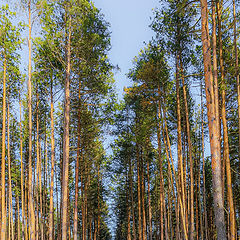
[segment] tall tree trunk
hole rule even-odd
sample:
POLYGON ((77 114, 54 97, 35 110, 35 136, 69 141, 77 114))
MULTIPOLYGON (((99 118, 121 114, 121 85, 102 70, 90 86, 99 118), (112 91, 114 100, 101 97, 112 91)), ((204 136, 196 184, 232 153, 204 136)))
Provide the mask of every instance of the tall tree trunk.
POLYGON ((205 149, 204 140, 204 127, 203 110, 203 92, 202 81, 201 83, 201 136, 202 154, 202 169, 203 181, 203 197, 204 215, 204 223, 205 235, 205 239, 208 240, 208 221, 207 214, 206 197, 206 191, 205 168, 205 160, 204 153, 205 149))
POLYGON ((151 201, 150 186, 150 176, 149 163, 149 159, 147 162, 147 173, 148 189, 148 202, 149 218, 149 240, 152 240, 152 212, 151 201))
POLYGON ((19 198, 17 195, 17 201, 16 199, 17 203, 17 217, 18 215, 17 223, 17 240, 20 240, 21 238, 21 229, 20 224, 21 226, 20 215, 20 211, 19 202, 19 198))
POLYGON ((201 4, 202 30, 202 40, 203 50, 204 70, 205 82, 208 116, 208 121, 210 140, 211 153, 212 161, 213 183, 213 195, 215 215, 215 219, 217 231, 217 240, 226 240, 226 235, 224 215, 224 208, 222 192, 221 164, 220 139, 218 132, 218 128, 216 120, 215 101, 215 96, 213 88, 213 79, 211 67, 211 53, 209 32, 208 21, 208 7, 207 0, 200 0, 201 4))
MULTIPOLYGON (((183 94, 184 98, 185 114, 186 119, 187 137, 188 147, 189 151, 190 171, 190 239, 194 240, 194 183, 193 168, 192 149, 192 145, 190 129, 189 115, 188 108, 187 95, 185 81, 183 70, 183 65, 181 56, 180 54, 181 73, 182 82, 183 86, 183 94)), ((183 178, 183 189, 185 189, 185 182, 183 178)), ((185 191, 183 194, 185 195, 185 191)), ((182 203, 185 204, 185 202, 182 203)))
MULTIPOLYGON (((85 240, 85 235, 84 237, 85 229, 85 216, 84 199, 84 190, 85 188, 84 183, 84 179, 86 177, 84 164, 83 159, 83 158, 82 156, 81 158, 81 166, 80 170, 81 182, 81 203, 82 219, 82 239, 85 240), (84 174, 84 177, 83 176, 84 174)), ((82 155, 83 157, 83 153, 82 155)))
POLYGON ((6 230, 7 232, 6 225, 6 207, 5 200, 6 202, 5 193, 6 195, 5 187, 6 183, 5 185, 5 151, 6 147, 5 143, 6 137, 6 70, 7 66, 6 53, 4 56, 4 66, 3 85, 3 109, 2 132, 2 153, 1 172, 1 190, 2 188, 1 195, 1 201, 2 199, 1 205, 2 209, 1 210, 2 215, 1 220, 1 240, 5 240, 6 238, 6 230))
POLYGON ((29 0, 28 3, 29 23, 29 36, 28 40, 29 56, 28 77, 28 101, 29 121, 29 149, 28 170, 29 174, 28 179, 29 202, 29 218, 30 240, 35 240, 35 218, 34 201, 33 194, 32 173, 32 93, 31 76, 31 72, 32 68, 31 63, 31 29, 31 0, 29 0))
MULTIPOLYGON (((234 30, 234 46, 235 64, 235 72, 237 87, 237 92, 238 110, 238 150, 239 164, 240 162, 240 89, 239 72, 238 54, 237 41, 237 30, 236 13, 236 7, 235 0, 233 0, 233 16, 234 20, 233 24, 234 30)), ((240 170, 240 164, 239 166, 239 172, 240 170)))
POLYGON ((143 158, 142 149, 141 152, 141 156, 140 154, 141 164, 141 168, 140 166, 141 174, 141 192, 142 208, 142 222, 143 222, 142 226, 143 236, 143 240, 146 240, 146 219, 145 202, 145 185, 144 168, 143 158))
POLYGON ((14 235, 13 220, 13 208, 12 191, 12 187, 11 170, 11 163, 10 146, 10 117, 9 108, 9 104, 8 102, 7 113, 7 120, 8 118, 7 125, 7 146, 8 164, 8 179, 9 197, 9 211, 8 209, 9 215, 9 221, 10 229, 11 235, 10 233, 11 239, 14 239, 14 235))
MULTIPOLYGON (((175 179, 177 192, 179 192, 180 187, 178 183, 178 178, 175 170, 173 158, 171 150, 171 146, 169 137, 167 124, 166 115, 166 111, 164 106, 163 108, 163 115, 164 123, 165 127, 166 139, 165 138, 164 130, 161 132, 163 132, 163 136, 165 147, 166 145, 166 150, 167 158, 169 159, 168 155, 169 155, 170 153, 171 166, 169 166, 169 167, 173 173, 173 175, 175 179), (169 154, 168 153, 167 149, 169 150, 169 154)), ((180 212, 182 220, 183 229, 183 233, 185 240, 188 240, 188 236, 186 226, 186 222, 184 221, 185 217, 185 214, 181 197, 178 197, 179 203, 180 205, 180 212)), ((177 201, 175 195, 173 183, 172 173, 170 176, 172 184, 172 190, 174 195, 173 195, 175 199, 175 205, 176 207, 177 205, 177 201)), ((178 213, 179 209, 178 209, 175 207, 176 215, 177 217, 178 215, 178 213)), ((170 161, 168 164, 170 165, 170 161)))
POLYGON ((133 191, 132 176, 132 166, 131 157, 129 161, 130 169, 130 188, 131 200, 131 204, 132 218, 132 222, 133 236, 133 240, 134 240, 138 239, 136 237, 136 227, 135 218, 134 203, 133 191))
POLYGON ((64 124, 63 145, 63 168, 62 189, 62 240, 67 240, 67 225, 68 217, 67 219, 68 213, 68 189, 69 167, 69 139, 70 117, 70 70, 71 48, 70 50, 71 42, 71 16, 70 16, 68 24, 69 24, 68 29, 68 36, 66 36, 66 69, 65 90, 65 96, 64 117, 64 124))
POLYGON ((49 219, 49 240, 53 240, 54 238, 54 213, 53 198, 54 180, 55 154, 55 148, 54 129, 54 110, 53 91, 53 81, 51 78, 51 175, 50 194, 50 200, 49 219))
POLYGON ((142 222, 141 205, 141 189, 140 172, 140 161, 139 152, 139 148, 138 144, 136 144, 136 148, 137 164, 137 171, 138 185, 137 190, 138 188, 137 194, 138 192, 138 239, 141 240, 142 240, 142 222))
MULTIPOLYGON (((179 180, 176 179, 176 181, 179 181, 179 191, 180 191, 179 195, 181 198, 182 203, 183 207, 183 212, 185 213, 185 196, 184 177, 183 163, 182 152, 182 148, 181 129, 181 118, 180 99, 180 94, 179 73, 180 75, 179 68, 179 56, 178 54, 176 61, 176 85, 177 105, 177 135, 178 135, 177 139, 177 144, 178 164, 178 168, 180 172, 179 175, 179 180)), ((186 221, 185 214, 184 215, 182 220, 186 225, 186 221)), ((190 238, 191 240, 193 236, 190 228, 190 238)))
POLYGON ((129 188, 128 184, 129 180, 129 170, 130 169, 126 168, 127 169, 126 180, 126 185, 125 183, 126 189, 126 198, 127 214, 127 240, 131 240, 131 209, 129 201, 129 188))
POLYGON ((77 240, 77 235, 78 217, 78 200, 79 190, 78 186, 79 180, 79 171, 80 153, 81 134, 81 83, 79 80, 79 88, 78 99, 79 103, 78 112, 78 120, 77 145, 77 156, 75 168, 75 196, 74 215, 74 228, 73 230, 74 240, 77 240))
MULTIPOLYGON (((161 105, 160 96, 161 98, 160 86, 158 86, 158 94, 159 98, 158 103, 158 121, 157 130, 158 148, 159 167, 160 189, 160 237, 161 235, 160 239, 163 240, 164 238, 164 226, 163 217, 165 209, 165 206, 164 201, 165 203, 164 194, 164 186, 163 173, 162 164, 161 141, 160 137, 161 129, 161 105)), ((166 239, 168 239, 168 233, 166 229, 165 234, 166 239)), ((165 221, 165 223, 165 228, 167 225, 165 221)))
POLYGON ((221 7, 218 1, 217 4, 217 10, 218 24, 219 46, 220 68, 221 73, 222 95, 222 120, 223 126, 224 148, 224 156, 226 167, 227 184, 228 204, 230 212, 230 230, 231 240, 235 240, 236 232, 236 224, 234 208, 233 195, 232 186, 231 169, 229 153, 228 129, 227 125, 226 108, 225 104, 226 100, 226 95, 225 88, 226 90, 225 77, 224 69, 223 56, 222 34, 221 32, 222 30, 221 24, 222 6, 221 7))
POLYGON ((233 9, 234 25, 233 23, 234 29, 234 43, 235 61, 235 72, 237 84, 237 90, 238 108, 238 138, 239 142, 238 145, 239 161, 240 159, 240 89, 239 72, 238 54, 237 41, 237 31, 236 14, 236 7, 235 0, 233 0, 233 9))
POLYGON ((25 212, 25 208, 24 191, 24 173, 23 156, 23 151, 22 134, 22 127, 21 110, 21 99, 19 94, 19 103, 20 119, 19 123, 20 131, 20 149, 21 167, 21 193, 22 211, 22 232, 21 236, 23 240, 25 239, 26 233, 26 227, 25 212))
POLYGON ((100 239, 100 213, 101 215, 100 208, 100 175, 99 164, 98 166, 98 209, 97 224, 97 239, 100 239))

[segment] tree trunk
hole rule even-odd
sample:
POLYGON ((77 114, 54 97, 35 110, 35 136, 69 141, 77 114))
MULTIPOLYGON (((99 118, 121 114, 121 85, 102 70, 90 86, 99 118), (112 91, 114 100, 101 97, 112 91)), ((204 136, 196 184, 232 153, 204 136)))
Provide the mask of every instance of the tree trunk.
POLYGON ((230 230, 231 240, 235 240, 236 232, 236 224, 233 199, 232 183, 231 172, 231 168, 229 154, 229 149, 228 132, 225 101, 226 103, 226 96, 225 87, 226 89, 225 78, 224 68, 223 57, 223 47, 222 42, 221 25, 222 5, 221 7, 218 1, 217 6, 218 25, 219 45, 220 69, 221 73, 222 94, 222 121, 223 125, 224 149, 224 157, 226 166, 227 186, 228 200, 228 204, 230 212, 230 230))
POLYGON ((8 211, 9 213, 9 217, 10 233, 11 239, 14 239, 14 235, 13 220, 13 208, 12 191, 12 187, 11 170, 11 163, 10 146, 10 117, 9 108, 9 104, 8 102, 7 113, 7 120, 8 118, 7 125, 7 146, 8 164, 8 179, 9 197, 9 207, 8 211))
POLYGON ((3 85, 3 111, 2 130, 2 153, 1 172, 1 190, 2 188, 1 195, 1 201, 2 199, 1 205, 2 209, 1 210, 2 215, 1 220, 2 220, 1 225, 1 240, 5 240, 6 238, 6 230, 7 232, 6 225, 6 214, 5 193, 6 195, 5 187, 6 183, 5 185, 5 151, 6 147, 5 143, 6 137, 6 70, 7 66, 6 53, 4 56, 4 66, 3 85))
POLYGON ((203 181, 203 197, 204 215, 204 223, 205 235, 205 239, 208 240, 208 221, 207 214, 206 197, 206 187, 205 182, 206 184, 205 175, 205 160, 204 153, 205 149, 204 140, 204 127, 203 110, 203 92, 202 81, 201 83, 201 135, 202 153, 202 169, 203 181))
MULTIPOLYGON (((17 224, 17 240, 20 240, 21 238, 21 233, 20 224, 21 226, 20 217, 20 213, 19 202, 19 198, 18 195, 16 200, 17 202, 17 217, 18 215, 17 224)), ((16 222, 15 223, 16 225, 16 222)))
MULTIPOLYGON (((160 239, 163 240, 164 238, 164 224, 163 219, 164 211, 166 210, 165 207, 164 200, 165 202, 164 195, 164 186, 163 173, 162 164, 161 141, 160 137, 161 129, 161 105, 160 96, 161 98, 160 90, 160 86, 158 86, 158 94, 159 98, 158 103, 158 121, 157 130, 158 148, 159 167, 160 189, 160 237, 161 235, 160 239)), ((166 239, 168 239, 168 233, 166 229, 165 234, 166 239)), ((167 224, 165 221, 165 226, 166 228, 167 224)), ((166 217, 165 220, 166 222, 166 217)))
POLYGON ((78 117, 78 130, 77 135, 78 133, 77 140, 77 156, 75 168, 75 196, 74 215, 74 228, 73 230, 74 240, 77 240, 77 232, 78 214, 78 198, 79 190, 78 186, 79 180, 79 171, 80 153, 81 134, 81 83, 79 80, 79 93, 78 98, 79 102, 78 117))
POLYGON ((64 124, 63 145, 63 168, 62 189, 62 240, 67 240, 67 229, 68 223, 67 225, 68 217, 67 219, 68 213, 68 191, 69 169, 69 139, 70 117, 70 70, 71 48, 70 50, 71 42, 71 17, 70 15, 68 30, 68 35, 66 38, 66 69, 65 90, 65 96, 64 117, 64 124))
MULTIPOLYGON (((177 145, 178 165, 178 170, 180 171, 179 175, 179 179, 176 179, 176 181, 179 181, 179 191, 180 191, 178 195, 180 196, 182 203, 183 207, 183 211, 185 214, 185 196, 184 177, 183 163, 182 152, 182 148, 181 129, 181 118, 180 99, 179 72, 179 56, 177 56, 176 63, 176 86, 177 106, 177 145)), ((184 213, 184 217, 182 220, 185 224, 186 222, 185 215, 184 213)), ((192 239, 192 235, 190 230, 190 239, 192 239)))
POLYGON ((141 168, 140 166, 141 174, 141 189, 142 211, 142 220, 143 224, 142 226, 143 236, 143 240, 146 240, 146 219, 145 202, 145 185, 144 170, 144 166, 142 152, 141 150, 140 160, 141 158, 141 168))
MULTIPOLYGON (((168 160, 169 167, 173 173, 173 175, 175 179, 177 192, 179 192, 180 187, 178 183, 178 180, 174 165, 173 157, 172 155, 170 141, 169 137, 167 124, 166 117, 166 111, 164 107, 163 108, 163 115, 164 123, 165 127, 166 139, 165 138, 164 130, 161 132, 163 132, 163 136, 165 147, 166 145, 166 150, 167 158, 169 159, 168 154, 169 156, 167 148, 168 149, 169 149, 171 163, 171 167, 170 165, 170 162, 168 160)), ((184 221, 185 217, 185 214, 181 197, 178 197, 180 206, 180 213, 181 215, 183 228, 183 232, 185 240, 188 240, 188 236, 186 226, 186 222, 184 221)), ((176 207, 177 205, 177 203, 174 190, 172 174, 170 174, 170 176, 172 184, 172 190, 174 195, 173 195, 175 199, 175 205, 176 207)), ((178 213, 179 209, 178 209, 175 207, 176 215, 177 217, 178 215, 178 213)))
POLYGON ((149 159, 147 162, 147 173, 148 189, 148 202, 149 218, 149 240, 152 240, 152 214, 151 201, 150 186, 150 176, 149 163, 149 159))
POLYGON ((238 56, 237 39, 237 31, 236 14, 236 9, 235 0, 233 0, 233 9, 234 25, 233 23, 234 29, 234 42, 235 60, 235 72, 237 83, 237 90, 238 108, 238 135, 239 141, 238 145, 239 161, 240 159, 240 89, 239 72, 238 56))
POLYGON ((211 67, 211 60, 210 41, 208 23, 208 15, 207 0, 200 0, 201 3, 202 31, 203 59, 204 63, 204 70, 205 82, 208 116, 208 121, 210 140, 211 153, 212 161, 213 183, 213 190, 214 194, 213 199, 214 201, 215 219, 217 231, 217 236, 218 240, 226 240, 226 235, 224 215, 224 208, 222 192, 221 164, 220 139, 218 132, 218 128, 216 120, 215 101, 215 97, 213 87, 213 79, 211 67))
POLYGON ((23 240, 25 239, 26 232, 25 229, 26 225, 25 214, 25 210, 24 189, 24 174, 23 157, 23 151, 22 134, 22 129, 21 108, 21 97, 19 100, 20 122, 19 120, 20 134, 20 149, 21 167, 21 193, 22 211, 22 232, 21 236, 23 240))
POLYGON ((49 219, 49 240, 53 240, 54 238, 54 212, 53 199, 54 181, 54 176, 55 152, 55 148, 54 129, 54 110, 53 91, 53 81, 51 78, 51 175, 50 194, 50 200, 49 219))
MULTIPOLYGON (((187 131, 187 139, 189 152, 190 170, 190 239, 194 240, 194 183, 193 168, 192 149, 192 145, 190 129, 189 117, 188 106, 186 89, 185 80, 183 70, 183 65, 181 56, 180 55, 181 71, 181 75, 183 87, 184 104, 185 108, 186 125, 187 131)), ((185 182, 183 178, 183 189, 185 189, 185 182)), ((185 196, 185 191, 183 192, 184 196, 185 196)), ((185 206, 185 202, 183 202, 184 207, 185 206)))
POLYGON ((35 240, 35 214, 33 193, 32 174, 32 93, 31 76, 31 72, 32 68, 31 63, 31 0, 29 0, 28 3, 29 23, 29 35, 28 42, 29 54, 28 79, 28 100, 29 120, 29 153, 28 170, 29 174, 28 179, 29 202, 29 218, 30 240, 35 240))
POLYGON ((142 240, 142 221, 141 216, 142 218, 141 211, 141 189, 140 172, 140 164, 139 151, 139 147, 137 143, 136 145, 136 149, 137 163, 137 167, 138 183, 138 192, 137 190, 138 194, 138 237, 139 235, 138 239, 141 240, 142 240))

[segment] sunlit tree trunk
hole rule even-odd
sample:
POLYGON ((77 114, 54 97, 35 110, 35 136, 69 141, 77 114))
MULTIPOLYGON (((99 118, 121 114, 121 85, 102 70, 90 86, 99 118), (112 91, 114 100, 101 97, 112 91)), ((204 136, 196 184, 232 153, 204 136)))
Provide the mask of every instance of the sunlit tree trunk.
POLYGON ((51 79, 51 119, 51 175, 50 194, 50 200, 49 219, 49 240, 53 240, 54 238, 54 211, 53 198, 54 182, 54 178, 55 152, 55 148, 54 129, 54 110, 53 91, 53 80, 51 79))
POLYGON ((66 70, 65 89, 65 93, 64 114, 64 124, 63 145, 63 167, 62 188, 62 240, 67 240, 67 235, 68 217, 67 219, 68 213, 68 191, 69 169, 69 139, 70 117, 70 70, 71 48, 70 50, 71 42, 71 16, 70 16, 68 24, 69 24, 68 29, 68 36, 66 36, 66 70))
POLYGON ((8 199, 9 203, 9 207, 8 211, 9 217, 9 223, 8 223, 10 226, 10 233, 11 239, 14 239, 14 235, 13 220, 13 205, 12 192, 12 188, 11 167, 11 163, 10 146, 10 115, 9 108, 9 104, 8 102, 7 113, 7 120, 8 118, 7 125, 7 145, 8 169, 8 185, 9 195, 8 199))
MULTIPOLYGON (((161 106, 160 95, 161 97, 160 90, 160 86, 158 86, 158 94, 159 98, 158 103, 158 119, 157 130, 158 148, 159 167, 160 188, 160 239, 163 240, 164 238, 164 226, 163 217, 165 218, 165 228, 167 227, 166 216, 163 216, 164 215, 164 211, 166 211, 164 201, 165 203, 164 192, 164 186, 163 173, 162 164, 161 141, 160 137, 161 129, 161 106)), ((166 239, 168 239, 168 232, 166 228, 165 235, 166 239)))
POLYGON ((31 76, 31 72, 32 68, 31 63, 31 50, 32 52, 31 45, 31 0, 29 0, 28 3, 29 23, 29 33, 28 42, 29 56, 28 77, 28 101, 29 121, 29 152, 28 171, 29 175, 28 177, 28 181, 29 201, 29 215, 28 213, 29 218, 30 240, 35 240, 35 213, 34 206, 33 193, 32 172, 32 93, 31 76))
POLYGON ((227 125, 226 108, 225 104, 226 100, 226 95, 225 88, 226 90, 225 77, 224 69, 223 54, 222 36, 221 29, 221 25, 222 5, 221 7, 218 1, 217 3, 217 7, 218 25, 219 51, 220 65, 222 90, 221 94, 222 98, 222 121, 223 125, 224 151, 224 158, 226 166, 227 187, 228 201, 229 208, 230 212, 230 230, 231 240, 235 240, 236 232, 236 224, 234 208, 233 195, 232 186, 231 169, 229 153, 228 129, 227 125))
POLYGON ((79 103, 78 116, 78 123, 77 142, 77 156, 75 168, 75 196, 74 215, 74 228, 73 230, 74 240, 77 240, 77 236, 78 218, 78 198, 79 190, 78 186, 79 180, 79 171, 80 153, 81 134, 81 96, 81 82, 79 81, 78 99, 79 103))
POLYGON ((234 43, 235 61, 235 72, 237 83, 237 90, 238 108, 238 130, 239 146, 238 145, 239 158, 240 160, 240 90, 239 73, 239 69, 238 56, 237 39, 237 31, 236 14, 236 7, 235 0, 233 0, 233 13, 234 21, 233 25, 234 29, 234 43))
MULTIPOLYGON (((21 238, 21 229, 20 225, 21 227, 20 214, 19 199, 18 195, 16 200, 17 202, 17 214, 18 218, 16 219, 17 221, 17 240, 20 240, 21 238)), ((16 225, 16 222, 15 223, 16 225)))
POLYGON ((21 110, 21 97, 19 100, 20 122, 19 120, 20 134, 20 149, 21 167, 21 193, 22 211, 22 231, 21 235, 22 239, 25 239, 26 233, 26 228, 25 211, 25 207, 24 190, 24 173, 23 156, 23 151, 22 134, 22 127, 21 110))
MULTIPOLYGON (((167 158, 169 159, 168 155, 170 155, 171 165, 170 167, 170 163, 168 160, 169 167, 171 170, 170 179, 171 177, 173 197, 175 198, 175 205, 176 207, 178 205, 177 200, 179 200, 180 207, 180 212, 182 220, 183 229, 183 233, 185 240, 188 240, 188 236, 186 226, 186 222, 184 221, 185 217, 185 214, 181 197, 178 197, 176 201, 176 199, 174 190, 172 173, 173 171, 173 175, 176 181, 176 188, 179 193, 179 191, 180 187, 178 183, 178 178, 175 170, 173 158, 171 150, 171 146, 168 132, 168 128, 166 118, 166 112, 165 107, 163 107, 163 111, 164 127, 166 135, 166 140, 165 137, 164 130, 162 131, 163 133, 164 144, 165 144, 167 158), (167 148, 169 150, 169 154, 167 150, 167 148)), ((176 215, 177 216, 179 217, 179 213, 178 215, 179 208, 178 210, 175 206, 176 215)))
POLYGON ((204 235, 206 240, 208 240, 208 221, 207 214, 206 197, 206 191, 205 168, 205 157, 204 153, 205 149, 204 138, 204 127, 203 110, 203 92, 202 81, 201 84, 201 136, 202 154, 202 167, 203 185, 203 198, 204 216, 204 223, 205 235, 204 235))
POLYGON ((202 29, 202 37, 203 53, 204 69, 205 83, 207 104, 208 116, 208 120, 210 140, 211 153, 212 161, 213 183, 213 193, 215 216, 215 220, 217 231, 217 236, 218 240, 226 240, 226 235, 224 215, 224 208, 222 192, 221 164, 220 139, 218 132, 218 128, 216 120, 215 101, 215 97, 213 86, 213 79, 211 65, 211 53, 209 32, 208 21, 208 7, 207 0, 200 0, 201 5, 202 29))
POLYGON ((149 216, 149 240, 152 240, 152 212, 151 201, 150 186, 150 176, 149 163, 149 159, 147 162, 147 173, 148 189, 148 208, 149 212, 148 210, 149 214, 148 212, 149 216))
MULTIPOLYGON (((181 78, 182 80, 183 90, 184 104, 185 110, 186 124, 187 134, 188 152, 190 164, 190 239, 194 239, 194 181, 193 166, 192 149, 192 145, 190 128, 189 115, 187 97, 186 87, 183 69, 183 65, 181 55, 180 56, 181 78)), ((183 175, 183 187, 184 193, 183 191, 183 196, 185 196, 185 178, 183 175)), ((183 197, 184 201, 183 202, 184 207, 185 205, 185 197, 183 197)))
POLYGON ((4 54, 4 59, 3 86, 3 92, 2 113, 3 117, 2 122, 2 153, 1 172, 1 201, 2 199, 1 205, 2 209, 1 210, 2 217, 1 218, 1 240, 5 240, 6 238, 6 230, 7 232, 6 225, 6 207, 5 200, 6 202, 5 193, 6 195, 5 186, 5 163, 6 165, 5 158, 5 151, 6 147, 5 143, 6 137, 6 73, 7 65, 6 54, 4 54))

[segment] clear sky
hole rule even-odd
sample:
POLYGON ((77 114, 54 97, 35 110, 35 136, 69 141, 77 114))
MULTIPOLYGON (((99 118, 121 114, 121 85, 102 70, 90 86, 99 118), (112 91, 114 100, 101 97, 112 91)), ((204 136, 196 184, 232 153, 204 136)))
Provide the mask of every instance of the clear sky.
POLYGON ((116 73, 115 77, 117 89, 120 97, 124 86, 130 86, 130 81, 125 75, 132 66, 132 60, 144 46, 144 41, 147 42, 151 39, 154 34, 152 30, 149 27, 151 22, 150 18, 153 14, 152 9, 158 6, 158 0, 94 0, 96 7, 100 8, 105 16, 105 18, 111 25, 112 39, 111 37, 112 49, 109 56, 113 64, 120 67, 121 71, 116 73))

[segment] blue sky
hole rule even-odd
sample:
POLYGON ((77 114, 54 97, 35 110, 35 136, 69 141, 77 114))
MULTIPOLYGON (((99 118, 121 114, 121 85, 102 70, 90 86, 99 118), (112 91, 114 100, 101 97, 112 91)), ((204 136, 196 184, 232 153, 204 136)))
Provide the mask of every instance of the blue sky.
POLYGON ((120 99, 122 94, 124 86, 128 86, 131 84, 129 79, 127 79, 126 74, 132 66, 132 60, 144 46, 144 41, 147 42, 151 39, 154 34, 152 30, 148 27, 151 22, 150 17, 153 16, 152 9, 158 6, 158 0, 95 0, 95 6, 101 9, 103 14, 105 15, 105 19, 111 24, 111 28, 112 36, 111 41, 112 45, 112 49, 109 56, 113 64, 119 66, 121 70, 115 74, 115 77, 117 89, 120 99))

